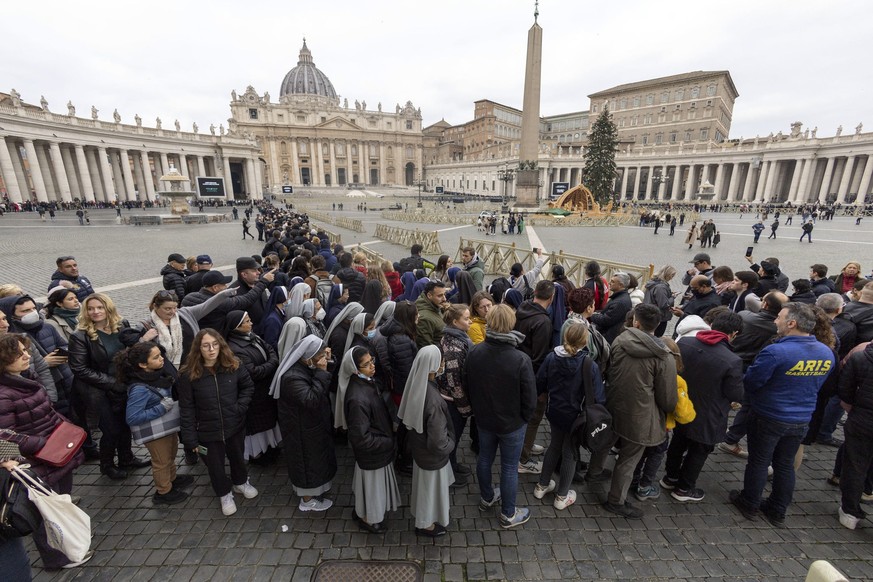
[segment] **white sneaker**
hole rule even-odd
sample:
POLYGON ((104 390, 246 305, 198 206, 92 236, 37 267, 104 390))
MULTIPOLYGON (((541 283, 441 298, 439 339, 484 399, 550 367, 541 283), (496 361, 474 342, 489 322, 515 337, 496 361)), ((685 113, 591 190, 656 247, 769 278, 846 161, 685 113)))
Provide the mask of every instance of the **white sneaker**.
POLYGON ((229 516, 234 514, 237 510, 234 500, 232 491, 226 495, 221 497, 220 500, 222 512, 225 516, 229 516))
POLYGON ((838 512, 840 524, 847 528, 852 530, 856 529, 858 525, 861 520, 855 516, 845 513, 840 505, 838 512))
POLYGON ((313 511, 320 512, 325 511, 331 507, 332 507, 333 503, 330 499, 313 497, 307 502, 301 499, 298 507, 300 511, 313 511))
POLYGON ((240 485, 235 485, 232 487, 232 491, 237 493, 241 493, 246 499, 252 499, 258 496, 258 490, 249 483, 248 479, 244 484, 240 485))
POLYGON ((525 463, 518 462, 518 474, 540 474, 542 471, 542 463, 531 460, 525 463))
POLYGON ((64 569, 70 569, 78 567, 86 563, 92 558, 94 554, 94 550, 89 550, 85 556, 82 560, 75 562, 71 562, 61 567, 64 569))
POLYGON ((567 496, 563 497, 556 496, 553 503, 553 507, 558 510, 563 510, 575 503, 577 496, 575 490, 568 490, 567 496))
POLYGON ((537 444, 533 444, 531 448, 531 450, 530 454, 536 456, 542 455, 545 451, 545 448, 541 445, 537 444))
POLYGON ((539 484, 536 485, 533 494, 538 499, 543 499, 546 494, 552 491, 556 488, 556 483, 554 480, 550 480, 549 484, 546 486, 542 486, 539 484))

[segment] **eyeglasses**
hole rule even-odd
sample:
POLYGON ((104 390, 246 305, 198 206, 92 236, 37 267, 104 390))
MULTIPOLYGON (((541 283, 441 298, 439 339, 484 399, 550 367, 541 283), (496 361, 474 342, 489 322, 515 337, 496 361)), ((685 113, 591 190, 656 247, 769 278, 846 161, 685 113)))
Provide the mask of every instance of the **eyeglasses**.
POLYGON ((178 297, 174 291, 162 290, 157 293, 157 297, 170 299, 174 301, 178 301, 178 297))
POLYGON ((372 359, 368 360, 370 361, 362 362, 359 366, 359 368, 363 369, 371 366, 375 366, 375 361, 372 359))

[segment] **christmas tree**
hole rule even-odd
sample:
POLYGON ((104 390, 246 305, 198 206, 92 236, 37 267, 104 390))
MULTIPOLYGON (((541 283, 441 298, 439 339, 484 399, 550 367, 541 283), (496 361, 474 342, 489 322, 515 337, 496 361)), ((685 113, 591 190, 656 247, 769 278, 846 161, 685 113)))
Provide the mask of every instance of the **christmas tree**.
POLYGON ((607 106, 604 106, 603 112, 595 121, 588 136, 589 142, 584 154, 585 161, 584 176, 584 184, 591 192, 597 202, 604 208, 612 200, 613 192, 613 184, 616 177, 616 170, 615 155, 618 143, 617 128, 607 106))

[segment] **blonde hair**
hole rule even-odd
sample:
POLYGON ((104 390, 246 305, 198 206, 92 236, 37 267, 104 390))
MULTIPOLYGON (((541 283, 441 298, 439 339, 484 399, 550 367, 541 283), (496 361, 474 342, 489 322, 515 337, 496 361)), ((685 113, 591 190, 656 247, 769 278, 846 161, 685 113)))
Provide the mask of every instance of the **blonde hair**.
POLYGON ((381 270, 385 273, 392 272, 396 271, 395 270, 391 261, 387 260, 383 260, 381 263, 381 270))
POLYGON ((382 286, 383 291, 381 297, 384 300, 391 296, 391 288, 383 271, 378 263, 373 262, 367 265, 367 280, 374 280, 379 281, 382 286))
POLYGON ((3 298, 13 296, 19 296, 24 295, 23 289, 19 286, 15 284, 6 284, 0 285, 0 298, 3 298))
POLYGON ((845 272, 846 268, 853 265, 857 268, 858 272, 857 277, 861 277, 861 267, 860 262, 852 260, 854 261, 849 261, 843 268, 840 273, 845 272))
POLYGON ((463 316, 464 312, 469 311, 469 307, 465 304, 450 304, 448 308, 445 309, 442 316, 443 320, 446 325, 452 325, 463 316))
POLYGON ((90 301, 96 300, 102 304, 106 312, 107 320, 108 333, 115 333, 120 329, 122 320, 113 302, 110 297, 102 293, 93 293, 82 300, 78 322, 77 330, 85 331, 90 340, 95 341, 98 339, 96 326, 88 314, 87 308, 90 301))
POLYGON ((589 336, 588 326, 582 323, 577 323, 569 325, 564 335, 563 346, 567 353, 574 357, 581 349, 587 347, 589 336))
POLYGON ((512 308, 505 304, 498 304, 490 309, 486 317, 486 328, 497 333, 507 333, 513 330, 516 322, 516 315, 512 308))
POLYGON ((198 266, 196 260, 196 256, 189 256, 186 260, 186 266, 189 270, 197 272, 196 271, 198 270, 198 266))
POLYGON ((367 266, 367 255, 362 252, 356 252, 353 256, 353 263, 363 266, 367 266))

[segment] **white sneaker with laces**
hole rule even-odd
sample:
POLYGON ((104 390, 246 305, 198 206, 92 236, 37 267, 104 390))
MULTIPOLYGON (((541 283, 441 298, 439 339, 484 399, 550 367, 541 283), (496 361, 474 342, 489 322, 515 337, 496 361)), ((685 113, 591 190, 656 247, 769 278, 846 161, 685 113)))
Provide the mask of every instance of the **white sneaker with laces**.
POLYGON ((250 484, 248 479, 244 484, 240 485, 235 485, 232 487, 232 491, 237 493, 241 493, 246 499, 252 499, 258 496, 258 491, 255 487, 250 484))
POLYGON ((537 444, 533 444, 531 448, 531 450, 530 454, 536 456, 542 455, 545 451, 545 448, 541 445, 537 444))
POLYGON ((568 490, 567 496, 562 497, 556 496, 553 503, 553 507, 558 510, 563 510, 575 503, 577 496, 575 490, 568 490))
POLYGON ((518 474, 540 474, 542 471, 542 463, 529 460, 528 462, 524 463, 519 462, 518 467, 518 474))
POLYGON ((543 486, 539 484, 536 485, 533 494, 538 499, 543 499, 546 494, 552 491, 556 488, 556 483, 554 480, 550 480, 549 484, 547 486, 543 486))
POLYGON ((855 516, 845 513, 840 505, 838 513, 840 524, 847 528, 852 530, 856 529, 858 525, 861 520, 855 516))
POLYGON ((301 499, 298 508, 301 511, 313 511, 320 512, 325 511, 334 505, 331 500, 323 498, 312 497, 308 502, 301 499))
POLYGON ((226 495, 221 497, 220 500, 222 512, 225 516, 229 516, 234 514, 237 510, 234 500, 232 491, 226 495))

